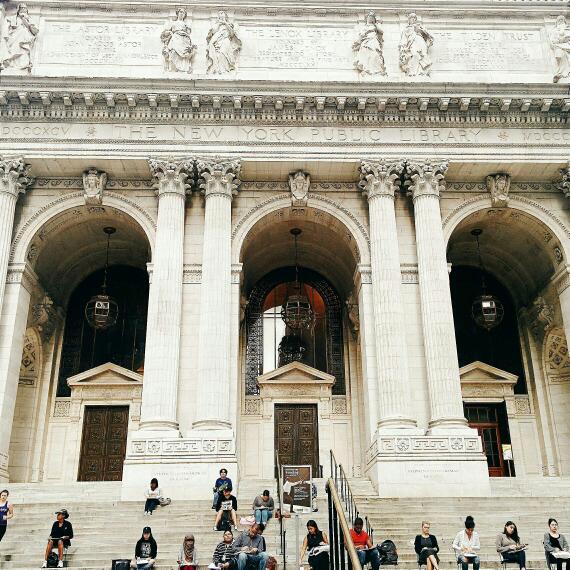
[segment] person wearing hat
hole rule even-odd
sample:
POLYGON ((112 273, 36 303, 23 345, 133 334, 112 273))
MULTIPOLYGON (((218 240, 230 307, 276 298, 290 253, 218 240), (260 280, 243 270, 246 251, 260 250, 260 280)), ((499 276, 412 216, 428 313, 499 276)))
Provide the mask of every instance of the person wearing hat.
POLYGON ((68 521, 69 515, 68 511, 65 509, 61 509, 55 513, 57 520, 53 523, 47 545, 43 564, 41 568, 46 568, 48 557, 55 545, 57 546, 59 560, 58 564, 58 568, 63 568, 63 562, 64 548, 69 548, 73 534, 72 524, 68 521))
POLYGON ((153 538, 151 528, 147 526, 143 528, 142 534, 141 538, 137 541, 135 549, 135 559, 131 562, 131 567, 135 568, 138 570, 149 570, 154 566, 157 555, 157 544, 155 539, 153 538))

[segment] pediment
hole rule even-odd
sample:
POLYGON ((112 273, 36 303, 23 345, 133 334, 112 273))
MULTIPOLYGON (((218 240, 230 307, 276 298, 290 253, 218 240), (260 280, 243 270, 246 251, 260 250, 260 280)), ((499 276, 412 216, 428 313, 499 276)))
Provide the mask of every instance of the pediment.
POLYGON ((514 386, 518 380, 518 376, 493 366, 480 361, 475 361, 465 366, 460 368, 460 374, 461 384, 476 384, 509 385, 514 386))
POLYGON ((258 382, 260 385, 265 384, 302 384, 307 383, 316 384, 328 384, 333 385, 335 381, 334 376, 316 369, 310 366, 297 361, 295 361, 286 365, 264 374, 258 377, 258 382))
POLYGON ((67 383, 70 387, 106 386, 111 387, 118 387, 142 385, 143 379, 142 375, 115 364, 108 362, 68 378, 67 383))

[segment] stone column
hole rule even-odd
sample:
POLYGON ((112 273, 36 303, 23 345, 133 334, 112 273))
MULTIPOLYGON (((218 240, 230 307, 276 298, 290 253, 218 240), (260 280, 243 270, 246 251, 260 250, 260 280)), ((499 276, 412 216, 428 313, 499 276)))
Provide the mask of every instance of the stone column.
POLYGON ((401 291, 401 279, 400 260, 394 203, 395 191, 398 186, 404 167, 403 161, 387 163, 383 161, 375 163, 363 161, 360 168, 360 186, 368 199, 370 232, 373 305, 377 367, 379 430, 416 427, 416 421, 410 417, 410 389, 407 360, 404 322, 403 301, 401 291))
POLYGON ((467 428, 467 423, 464 417, 459 372, 446 253, 439 202, 440 193, 448 163, 434 164, 425 161, 424 163, 407 163, 406 168, 411 181, 410 189, 413 198, 421 307, 425 353, 429 393, 431 418, 429 423, 430 433, 440 433, 450 429, 467 428))
POLYGON ((4 158, 0 157, 0 318, 2 314, 2 309, 7 273, 16 204, 19 194, 24 193, 27 187, 31 184, 32 180, 29 176, 29 172, 30 166, 24 163, 23 158, 4 158))
POLYGON ((188 187, 187 178, 193 174, 193 162, 189 160, 175 161, 149 160, 150 169, 158 184, 158 215, 153 260, 153 267, 149 295, 142 404, 140 430, 151 430, 167 435, 178 436, 177 404, 182 306, 184 226, 185 216, 185 200, 188 187))
POLYGON ((232 429, 230 409, 231 375, 230 359, 231 351, 231 203, 240 183, 238 178, 241 165, 240 161, 214 159, 196 162, 201 188, 205 197, 205 219, 203 245, 200 315, 200 327, 198 333, 198 381, 200 385, 197 393, 196 412, 193 430, 232 429))

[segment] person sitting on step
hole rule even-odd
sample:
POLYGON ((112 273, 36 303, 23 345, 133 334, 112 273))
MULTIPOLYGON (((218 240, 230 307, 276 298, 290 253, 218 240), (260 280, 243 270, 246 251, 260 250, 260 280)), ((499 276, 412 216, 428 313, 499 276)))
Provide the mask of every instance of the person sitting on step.
POLYGON ((426 565, 427 570, 439 570, 439 558, 437 554, 439 552, 439 548, 437 538, 429 533, 430 527, 430 521, 422 521, 422 530, 421 534, 417 535, 414 542, 414 549, 418 556, 418 565, 426 565))
POLYGON ((255 515, 255 520, 257 524, 267 524, 268 520, 273 516, 274 504, 274 500, 270 495, 269 490, 264 490, 262 494, 263 495, 259 495, 254 499, 252 507, 255 515))
POLYGON ((220 477, 216 480, 213 489, 213 500, 212 509, 216 509, 217 503, 220 496, 224 489, 228 488, 231 492, 233 490, 232 483, 231 479, 227 477, 227 469, 223 468, 219 472, 220 477))
POLYGON ((65 509, 61 509, 55 513, 57 520, 53 523, 46 549, 42 568, 46 568, 48 564, 48 559, 54 547, 57 547, 59 561, 57 567, 59 568, 63 568, 64 549, 67 549, 71 544, 71 540, 73 537, 73 529, 72 524, 68 521, 69 515, 68 511, 65 509))
POLYGON ((151 478, 150 486, 147 490, 145 494, 146 499, 145 503, 144 512, 145 515, 152 515, 153 512, 160 503, 160 499, 162 495, 162 491, 158 485, 158 480, 155 478, 151 478))
POLYGON ((501 555, 503 560, 511 562, 518 562, 520 569, 525 570, 526 562, 526 557, 525 550, 528 545, 521 542, 516 525, 511 521, 507 521, 505 525, 503 533, 497 535, 496 542, 496 549, 501 555))
POLYGON ((197 570, 198 565, 197 550, 195 546, 195 538, 192 533, 188 533, 185 537, 182 545, 179 551, 178 560, 179 570, 197 570))
POLYGON ((370 562, 372 570, 379 570, 380 566, 380 554, 377 548, 373 546, 372 541, 366 531, 363 530, 364 520, 360 517, 356 517, 353 523, 353 529, 350 530, 352 541, 357 551, 357 553, 361 566, 364 566, 368 562, 370 562))
POLYGON ((239 553, 234 544, 234 538, 231 530, 226 530, 223 535, 223 541, 217 545, 213 554, 213 562, 210 568, 215 568, 221 570, 227 570, 236 568, 237 564, 237 557, 239 553))
POLYGON ((557 570, 562 570, 562 565, 564 561, 566 564, 566 570, 570 570, 570 548, 567 540, 563 534, 559 533, 558 523, 556 519, 552 518, 548 518, 548 524, 549 530, 544 535, 543 543, 546 556, 550 565, 555 563, 557 566, 557 570), (555 554, 561 552, 569 553, 568 558, 560 558, 555 554))
POLYGON ((143 528, 142 534, 141 538, 137 541, 135 548, 135 557, 130 566, 139 570, 149 570, 154 567, 157 555, 157 544, 155 539, 153 538, 151 528, 147 526, 143 528))
POLYGON ((316 521, 311 519, 307 521, 306 526, 308 532, 303 542, 300 555, 299 566, 301 566, 305 554, 308 549, 308 561, 309 565, 312 570, 328 570, 330 566, 329 552, 330 552, 329 542, 326 533, 318 528, 316 521))
POLYGON ((457 562, 462 564, 462 570, 468 570, 468 565, 473 563, 473 570, 479 570, 480 564, 480 559, 477 553, 480 549, 480 542, 478 533, 474 530, 475 524, 473 517, 467 516, 465 520, 465 529, 458 532, 455 538, 452 546, 456 554, 457 562))
POLYGON ((237 561, 237 570, 245 570, 247 564, 257 570, 265 570, 268 558, 268 554, 263 550, 265 547, 265 542, 263 538, 259 533, 259 526, 254 524, 247 530, 242 532, 234 542, 234 546, 238 552, 237 561))
POLYGON ((7 529, 7 521, 12 518, 14 514, 13 505, 8 501, 9 491, 6 489, 0 491, 0 541, 1 541, 7 529))
POLYGON ((237 530, 237 498, 231 494, 231 489, 225 488, 219 497, 216 506, 217 513, 214 525, 213 530, 225 530, 225 527, 230 524, 230 520, 233 524, 234 530, 237 530))

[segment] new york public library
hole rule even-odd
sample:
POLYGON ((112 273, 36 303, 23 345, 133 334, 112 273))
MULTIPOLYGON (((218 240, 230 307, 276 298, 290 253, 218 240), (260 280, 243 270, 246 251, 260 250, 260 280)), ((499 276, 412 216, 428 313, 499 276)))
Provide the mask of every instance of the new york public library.
POLYGON ((282 466, 310 466, 319 511, 270 522, 264 538, 280 564, 297 565, 295 535, 310 516, 335 539, 347 529, 329 525, 329 509, 351 526, 355 506, 375 530, 374 540, 394 539, 404 567, 416 567, 416 555, 409 543, 428 519, 440 540, 442 565, 456 564, 450 542, 468 514, 476 519, 484 568, 499 565, 494 539, 509 518, 517 523, 532 570, 545 564, 542 540, 550 516, 570 533, 570 218, 570 9, 564 0, 362 0, 357 4, 335 0, 242 0, 182 2, 167 0, 29 0, 24 4, 9 0, 0 3, 0 481, 15 509, 0 547, 0 569, 38 566, 55 509, 67 508, 77 533, 65 562, 73 568, 108 568, 111 559, 129 557, 145 523, 142 504, 152 477, 172 503, 153 514, 160 566, 171 569, 186 531, 193 530, 204 568, 221 534, 213 533, 212 486, 223 468, 232 480, 240 517, 248 517, 252 500, 266 488, 280 505, 282 466))

